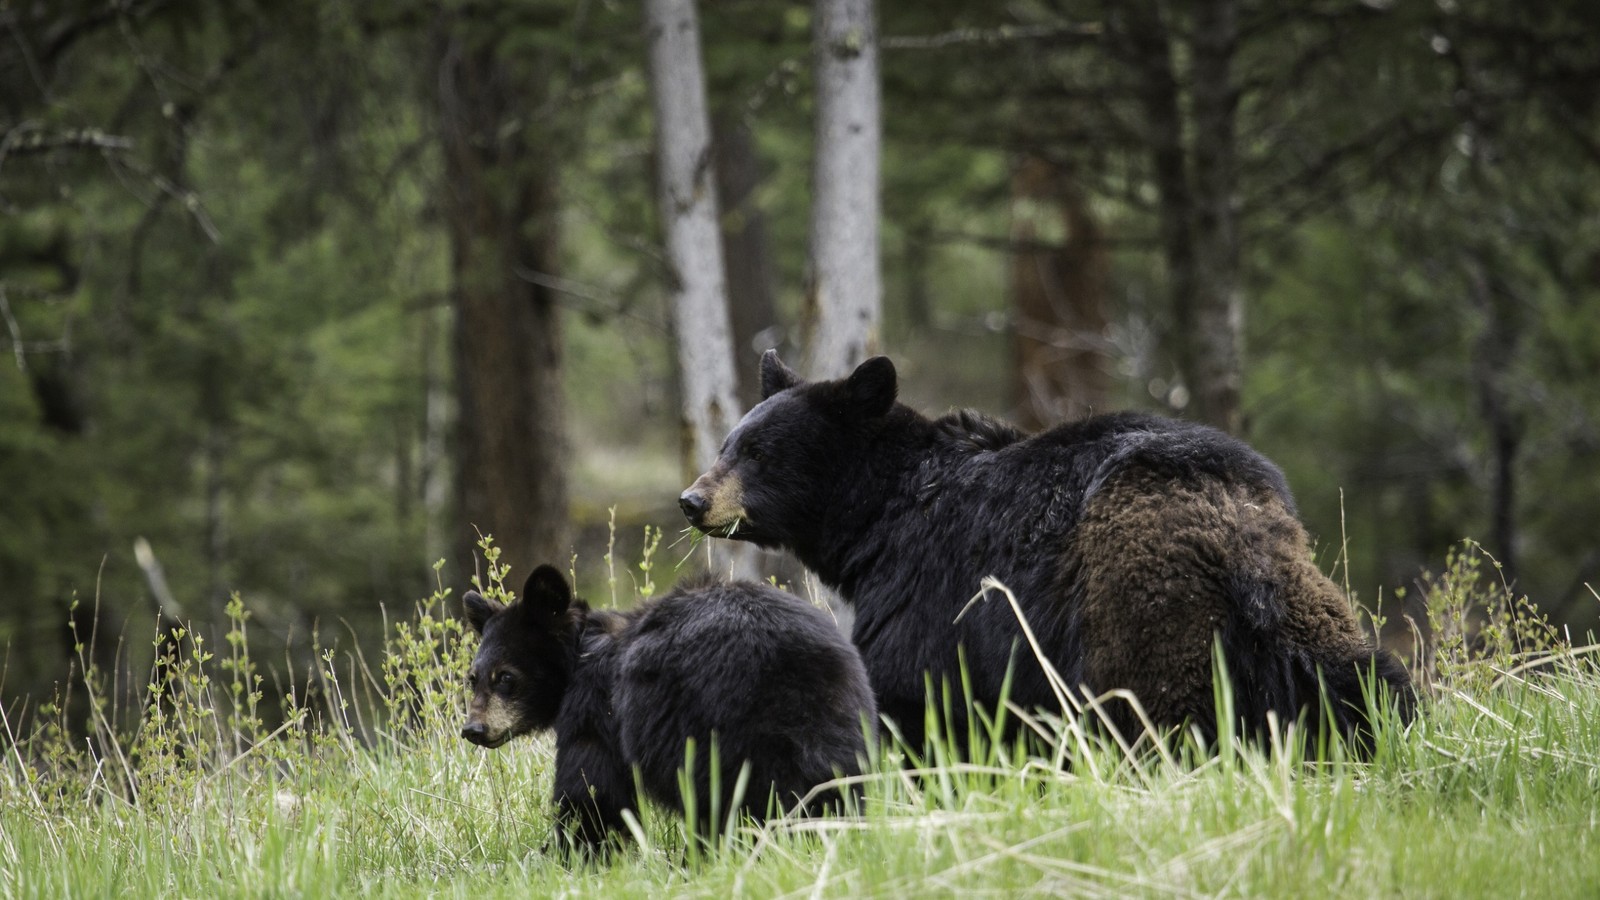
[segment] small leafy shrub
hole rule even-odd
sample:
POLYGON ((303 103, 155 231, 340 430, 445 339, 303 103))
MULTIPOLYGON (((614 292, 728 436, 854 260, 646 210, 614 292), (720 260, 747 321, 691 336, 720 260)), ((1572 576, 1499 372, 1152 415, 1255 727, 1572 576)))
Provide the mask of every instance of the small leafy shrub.
MULTIPOLYGON (((418 604, 412 621, 395 623, 385 643, 381 664, 384 691, 382 695, 392 734, 402 739, 439 730, 441 723, 453 723, 461 713, 462 681, 476 647, 476 639, 469 636, 460 617, 451 614, 447 604, 452 592, 439 581, 430 599, 418 604)), ((488 584, 473 580, 482 592, 503 602, 509 599, 503 582, 508 568, 499 564, 500 551, 488 536, 479 541, 488 563, 488 584)), ((435 564, 436 577, 444 561, 435 564)))
POLYGON ((1420 583, 1428 630, 1422 641, 1413 674, 1424 687, 1434 692, 1446 689, 1473 691, 1485 689, 1519 666, 1571 649, 1561 634, 1525 595, 1517 595, 1503 577, 1501 565, 1475 541, 1467 540, 1450 550, 1441 573, 1424 573, 1420 583))

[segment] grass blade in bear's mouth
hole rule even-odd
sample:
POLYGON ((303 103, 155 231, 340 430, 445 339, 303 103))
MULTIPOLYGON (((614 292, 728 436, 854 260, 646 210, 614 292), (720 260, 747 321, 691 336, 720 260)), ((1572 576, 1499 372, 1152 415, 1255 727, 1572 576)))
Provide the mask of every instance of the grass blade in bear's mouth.
POLYGON ((691 547, 702 537, 732 538, 735 534, 745 524, 743 519, 736 519, 728 523, 714 526, 702 525, 693 525, 691 535, 691 547))

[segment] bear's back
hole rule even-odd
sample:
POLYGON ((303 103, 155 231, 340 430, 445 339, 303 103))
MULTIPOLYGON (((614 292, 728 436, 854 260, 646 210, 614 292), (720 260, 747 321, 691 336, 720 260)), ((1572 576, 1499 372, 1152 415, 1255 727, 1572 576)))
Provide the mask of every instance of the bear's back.
MULTIPOLYGON (((915 491, 888 500, 883 519, 893 525, 877 531, 876 540, 862 547, 859 555, 920 568, 953 569, 948 575, 975 590, 977 578, 987 575, 1027 579, 1017 569, 1050 557, 1068 539, 1088 506, 1108 482, 1138 470, 1155 480, 1190 484, 1225 483, 1276 496, 1293 515, 1296 507, 1286 479, 1277 467, 1246 444, 1209 426, 1140 413, 1111 413, 1092 417, 1029 436, 965 411, 933 422, 935 452, 926 454, 914 478, 915 491)), ((882 486, 862 483, 856 490, 871 493, 882 486)), ((1013 587, 1044 589, 1044 585, 1017 583, 1013 587)), ((865 505, 864 500, 851 498, 842 505, 865 505)), ((952 599, 964 604, 971 594, 952 599)))
MULTIPOLYGON (((1292 516, 1293 497, 1281 470, 1246 444, 1208 426, 1140 413, 1106 413, 1028 436, 979 415, 961 411, 932 422, 933 452, 922 454, 909 490, 881 501, 884 512, 857 546, 844 550, 847 571, 870 572, 879 587, 896 598, 943 596, 940 616, 966 604, 983 576, 996 576, 1031 597, 1048 595, 1054 574, 1047 562, 1062 552, 1086 510, 1106 484, 1138 471, 1154 482, 1234 484, 1279 499, 1292 516), (929 582, 956 586, 952 592, 930 590, 929 582)), ((883 484, 853 484, 856 493, 882 495, 883 484)), ((843 507, 871 507, 870 498, 850 496, 839 504, 843 507)))
POLYGON ((1091 498, 1109 478, 1134 468, 1182 482, 1216 481, 1246 485, 1275 493, 1293 512, 1294 502, 1286 479, 1278 467, 1243 441, 1209 426, 1193 422, 1137 412, 1123 412, 1098 415, 1056 427, 1017 443, 1017 455, 1043 457, 1066 455, 1073 460, 1071 476, 1079 482, 1084 500, 1091 498))

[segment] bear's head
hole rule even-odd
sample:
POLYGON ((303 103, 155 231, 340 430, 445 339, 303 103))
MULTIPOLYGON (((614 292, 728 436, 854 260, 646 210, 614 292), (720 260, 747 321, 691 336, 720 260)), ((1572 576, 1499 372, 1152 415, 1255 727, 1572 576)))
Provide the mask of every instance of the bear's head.
POLYGON ((495 748, 520 735, 553 727, 567 685, 569 661, 568 650, 575 625, 570 587, 559 571, 547 564, 531 572, 519 601, 506 605, 470 590, 462 597, 468 621, 481 637, 479 648, 467 674, 469 697, 466 723, 461 732, 463 738, 484 747, 495 748))
POLYGON ((796 538, 827 518, 845 467, 861 461, 866 440, 896 405, 897 379, 893 364, 887 357, 875 357, 860 364, 849 377, 834 381, 806 382, 784 364, 773 349, 765 352, 761 365, 761 402, 749 411, 723 442, 716 462, 680 496, 680 507, 693 527, 707 534, 752 542, 760 546, 796 548, 796 538))

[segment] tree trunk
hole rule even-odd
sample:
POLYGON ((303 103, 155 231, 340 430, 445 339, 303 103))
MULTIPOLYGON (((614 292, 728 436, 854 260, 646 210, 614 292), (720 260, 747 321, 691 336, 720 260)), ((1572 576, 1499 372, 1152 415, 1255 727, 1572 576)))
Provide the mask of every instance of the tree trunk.
POLYGON ((652 94, 657 136, 658 205, 665 241, 679 358, 686 467, 693 472, 705 471, 714 462, 720 443, 740 415, 734 391, 733 356, 710 137, 694 0, 647 0, 646 11, 652 94))
POLYGON ((838 377, 878 349, 882 289, 879 246, 881 121, 876 29, 872 0, 817 0, 813 16, 817 111, 810 238, 811 267, 807 295, 806 372, 812 378, 838 377))
POLYGON ((1470 298, 1482 321, 1472 347, 1471 371, 1479 407, 1488 434, 1489 454, 1489 545, 1507 582, 1515 585, 1519 572, 1516 502, 1516 467, 1524 428, 1515 407, 1511 385, 1512 369, 1519 352, 1521 324, 1515 309, 1516 299, 1509 286, 1496 276, 1491 254, 1480 251, 1466 261, 1470 298))
POLYGON ((555 168, 546 138, 530 135, 527 112, 541 106, 548 91, 547 74, 532 62, 533 74, 520 78, 497 46, 499 34, 478 34, 456 21, 437 32, 439 118, 445 168, 442 204, 451 246, 451 299, 454 310, 457 414, 456 461, 459 526, 453 540, 465 570, 478 533, 492 534, 514 572, 526 573, 541 562, 564 563, 571 551, 567 484, 567 434, 562 379, 562 336, 554 293, 517 275, 520 268, 551 274, 557 267, 555 168))
MULTIPOLYGON (((713 465, 722 441, 742 415, 735 393, 734 350, 731 336, 709 121, 694 0, 647 0, 645 11, 650 64, 650 80, 657 136, 658 204, 669 266, 681 388, 686 482, 713 465)), ((754 551, 727 541, 708 545, 710 570, 747 578, 754 574, 754 551)))
POLYGON ((1235 108, 1237 94, 1231 78, 1232 59, 1239 38, 1235 0, 1207 0, 1196 5, 1191 53, 1192 107, 1193 111, 1194 235, 1197 280, 1193 294, 1178 300, 1192 305, 1192 349, 1188 379, 1198 419, 1239 435, 1245 429, 1240 404, 1242 380, 1243 308, 1238 275, 1240 252, 1236 219, 1237 171, 1235 108))
POLYGON ((449 347, 445 345, 452 331, 447 319, 455 310, 440 308, 427 310, 420 315, 421 343, 418 350, 421 361, 424 399, 417 482, 418 497, 423 507, 422 526, 422 546, 424 559, 435 560, 455 552, 454 527, 444 524, 451 499, 452 477, 449 466, 450 415, 451 396, 449 347))
POLYGON ((721 231, 738 399, 745 409, 759 401, 759 363, 761 352, 776 344, 777 335, 771 332, 776 323, 774 294, 775 286, 767 224, 764 213, 756 202, 755 192, 761 181, 760 165, 749 128, 736 113, 725 112, 713 117, 717 195, 721 205, 721 231))
POLYGON ((1179 87, 1174 68, 1166 21, 1158 4, 1148 0, 1112 8, 1107 27, 1114 51, 1134 71, 1143 114, 1144 138, 1150 155, 1151 175, 1157 194, 1158 230, 1172 317, 1166 337, 1185 379, 1192 369, 1188 337, 1193 329, 1187 298, 1192 295, 1196 281, 1195 254, 1191 229, 1193 201, 1187 174, 1179 87))
POLYGON ((932 262, 932 228, 925 220, 912 227, 906 237, 904 245, 904 263, 906 275, 905 310, 907 327, 913 334, 924 335, 931 329, 933 323, 931 291, 929 284, 929 272, 932 262))
POLYGON ((1235 108, 1236 92, 1231 80, 1231 66, 1238 35, 1234 0, 1207 0, 1198 5, 1187 55, 1181 54, 1163 7, 1151 0, 1118 7, 1108 21, 1113 48, 1137 74, 1158 205, 1159 229, 1172 317, 1166 337, 1178 364, 1195 418, 1237 434, 1243 429, 1239 392, 1242 381, 1242 300, 1238 290, 1239 246, 1235 205, 1237 186, 1235 108), (1185 122, 1184 99, 1173 59, 1188 55, 1191 121, 1185 122), (1192 152, 1185 142, 1186 123, 1194 136, 1192 152))
POLYGON ((1018 246, 1011 257, 1016 349, 1016 421, 1030 431, 1106 410, 1110 387, 1105 299, 1108 264, 1103 237, 1088 208, 1086 200, 1065 170, 1048 160, 1030 155, 1021 160, 1013 177, 1012 237, 1018 246), (1040 242, 1058 242, 1061 247, 1041 248, 1040 242))

